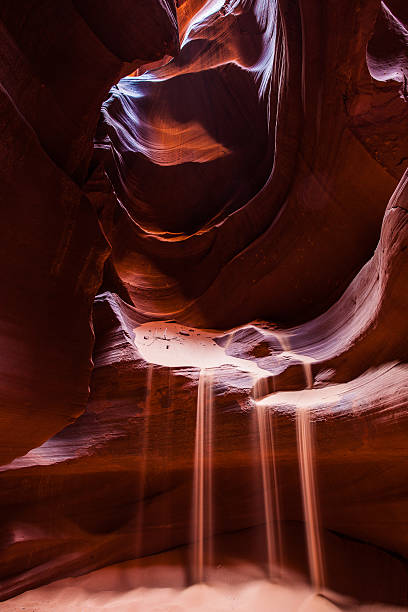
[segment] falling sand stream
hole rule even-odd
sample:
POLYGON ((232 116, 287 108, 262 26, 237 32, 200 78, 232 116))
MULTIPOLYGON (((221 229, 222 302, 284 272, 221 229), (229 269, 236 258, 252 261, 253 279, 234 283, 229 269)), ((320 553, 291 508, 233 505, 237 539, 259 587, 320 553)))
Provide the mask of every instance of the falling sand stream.
MULTIPOLYGON (((312 584, 317 590, 321 589, 325 586, 324 565, 320 531, 320 525, 314 459, 314 442, 310 411, 309 406, 300 404, 297 410, 297 418, 296 422, 298 451, 304 515, 310 576, 312 584)), ((313 383, 310 363, 303 362, 308 389, 312 388, 313 383)))
MULTIPOLYGON (((191 559, 191 572, 194 583, 202 583, 205 579, 205 569, 213 564, 213 489, 212 485, 213 471, 213 395, 212 391, 213 379, 213 372, 218 367, 225 365, 235 366, 244 372, 251 373, 259 378, 261 374, 266 375, 255 363, 248 360, 228 356, 223 348, 216 343, 213 338, 214 334, 204 330, 191 329, 173 322, 157 322, 144 324, 134 329, 136 347, 141 355, 147 362, 174 368, 199 368, 196 411, 196 430, 195 434, 191 529, 192 554, 191 559)), ((266 450, 263 463, 267 464, 266 450)), ((148 402, 146 402, 146 414, 148 415, 148 402)), ((150 397, 149 389, 146 397, 150 397)))
POLYGON ((194 463, 193 503, 192 518, 192 538, 193 550, 192 573, 194 582, 200 583, 204 581, 204 571, 206 566, 212 567, 213 519, 213 505, 212 477, 213 409, 212 386, 212 375, 202 368, 199 377, 197 403, 196 428, 194 463))
MULTIPOLYGON (((274 332, 275 336, 282 348, 281 356, 288 357, 301 362, 305 377, 306 389, 295 393, 300 401, 296 401, 296 431, 302 501, 306 535, 307 553, 311 584, 317 592, 321 591, 325 585, 324 561, 322 548, 318 498, 315 471, 314 456, 314 442, 310 411, 305 393, 314 386, 311 365, 312 359, 291 351, 289 337, 281 332, 274 332)), ((273 568, 277 567, 278 555, 282 556, 282 541, 277 480, 276 460, 274 448, 274 433, 271 423, 272 416, 270 409, 273 402, 273 395, 265 402, 256 401, 256 409, 259 431, 265 513, 269 573, 271 578, 273 568), (273 528, 274 523, 278 528, 273 528)), ((268 395, 268 387, 266 383, 266 378, 257 378, 254 388, 255 399, 259 399, 268 395)))
POLYGON ((283 351, 282 355, 291 356, 301 362, 305 378, 306 390, 299 392, 300 398, 296 406, 296 423, 297 445, 303 508, 306 536, 307 549, 310 577, 312 585, 317 591, 323 590, 325 583, 324 563, 321 539, 321 529, 319 513, 319 507, 315 471, 314 441, 310 410, 307 400, 307 391, 313 388, 312 363, 313 359, 290 351, 290 342, 288 336, 282 333, 275 333, 277 338, 281 344, 283 351))
POLYGON ((139 556, 143 550, 142 536, 144 525, 144 505, 143 500, 146 494, 146 478, 148 454, 148 449, 150 433, 150 421, 151 401, 153 374, 153 364, 149 364, 146 377, 146 388, 144 412, 143 427, 143 437, 140 474, 138 497, 139 501, 138 506, 137 527, 136 538, 136 551, 139 556))
MULTIPOLYGON (((256 413, 259 436, 259 447, 261 463, 262 479, 262 486, 264 505, 266 537, 267 553, 267 570, 268 578, 271 579, 281 573, 282 549, 282 535, 280 513, 277 472, 272 416, 270 410, 256 403, 256 413)), ((268 386, 266 377, 261 377, 256 379, 254 386, 254 393, 255 399, 263 397, 268 394, 268 386)))
MULTIPOLYGON (((225 349, 215 343, 211 332, 190 329, 172 322, 146 323, 134 329, 136 345, 142 357, 148 362, 171 367, 191 367, 199 369, 197 397, 191 530, 192 548, 191 572, 194 582, 200 583, 205 580, 206 567, 212 566, 213 517, 213 491, 212 483, 213 461, 213 423, 212 370, 223 365, 233 365, 253 375, 260 462, 265 521, 268 578, 276 578, 281 571, 282 551, 282 537, 274 438, 273 418, 272 409, 274 395, 269 395, 266 402, 261 400, 269 393, 267 377, 269 373, 259 368, 255 362, 226 355, 225 349)), ((293 359, 297 363, 301 362, 305 374, 306 390, 298 392, 300 400, 297 404, 296 426, 300 476, 310 576, 312 584, 317 591, 324 586, 324 566, 320 534, 319 513, 314 463, 313 434, 306 395, 313 385, 310 358, 291 352, 289 338, 280 331, 274 333, 282 348, 280 356, 293 359)))
MULTIPOLYGON (((229 356, 214 342, 212 333, 194 330, 169 322, 143 324, 135 329, 135 344, 142 358, 147 362, 143 452, 141 460, 140 499, 145 495, 146 475, 152 405, 153 364, 184 369, 190 378, 197 377, 196 428, 194 446, 190 566, 194 584, 187 587, 183 567, 187 556, 180 547, 160 554, 105 568, 81 577, 63 580, 21 595, 0 605, 0 609, 6 612, 27 608, 43 611, 67 612, 79 610, 99 610, 104 607, 121 612, 143 612, 148 609, 163 612, 176 609, 182 612, 204 611, 235 612, 274 612, 286 610, 308 612, 327 612, 343 609, 320 594, 325 586, 324 561, 320 534, 318 494, 314 462, 314 444, 311 411, 312 378, 311 359, 290 351, 288 337, 276 334, 283 348, 279 356, 292 358, 294 364, 302 364, 306 382, 304 390, 269 393, 270 373, 257 367, 254 362, 229 356), (259 476, 263 497, 268 568, 268 581, 261 568, 248 564, 232 571, 227 565, 217 574, 217 581, 208 584, 209 569, 213 564, 213 457, 214 420, 213 387, 217 367, 234 366, 253 377, 254 417, 257 433, 254 438, 260 465, 259 476), (279 435, 274 424, 274 409, 296 406, 297 445, 309 567, 312 589, 297 578, 285 573, 285 581, 280 581, 282 556, 281 513, 279 501, 275 441, 279 435)), ((349 606, 347 610, 390 611, 395 608, 349 606)), ((138 537, 142 538, 144 518, 143 508, 139 506, 138 537)))

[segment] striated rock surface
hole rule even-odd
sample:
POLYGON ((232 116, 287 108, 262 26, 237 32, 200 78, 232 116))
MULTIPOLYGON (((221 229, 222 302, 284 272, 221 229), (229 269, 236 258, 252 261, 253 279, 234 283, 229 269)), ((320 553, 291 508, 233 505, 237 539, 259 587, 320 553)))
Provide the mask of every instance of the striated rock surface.
POLYGON ((107 172, 121 204, 110 230, 114 263, 138 311, 159 318, 174 318, 196 325, 225 328, 256 318, 288 323, 303 321, 319 313, 338 298, 359 268, 370 258, 376 246, 387 201, 403 173, 408 155, 405 142, 400 136, 408 126, 405 100, 399 96, 400 83, 373 81, 366 58, 366 44, 375 45, 381 27, 378 2, 366 1, 326 7, 314 3, 254 2, 223 5, 208 2, 189 24, 177 59, 154 72, 121 81, 103 106, 104 123, 98 141, 105 154, 107 172), (349 34, 345 37, 344 22, 349 34))
POLYGON ((115 3, 115 9, 104 3, 96 14, 90 3, 22 1, 17 5, 6 0, 0 6, 0 118, 2 129, 1 147, 2 229, 0 276, 3 296, 0 312, 2 357, 1 371, 0 462, 4 463, 43 442, 78 416, 86 405, 91 367, 93 336, 90 320, 93 299, 101 283, 104 263, 109 253, 109 246, 95 211, 82 188, 92 153, 92 139, 98 120, 100 106, 112 84, 133 67, 177 48, 177 29, 171 6, 158 2, 155 11, 142 24, 145 37, 149 33, 151 46, 126 46, 125 35, 107 31, 107 22, 118 27, 123 21, 126 38, 137 36, 135 21, 144 8, 140 4, 131 21, 123 15, 129 3, 115 3))
MULTIPOLYGON (((165 360, 180 355, 180 343, 197 345, 204 332, 187 328, 143 326, 143 334, 138 334, 138 312, 111 294, 102 294, 95 303, 95 329, 97 340, 89 406, 82 417, 42 445, 0 469, 1 501, 4 541, 1 591, 4 598, 56 578, 82 573, 111 563, 178 547, 190 543, 196 411, 199 368, 186 365, 173 367, 145 362, 153 342, 164 348, 165 360)), ((402 603, 406 600, 407 567, 400 559, 408 554, 405 498, 407 455, 405 446, 406 406, 408 394, 407 367, 390 363, 343 384, 319 385, 317 371, 314 389, 306 389, 297 367, 303 356, 281 346, 283 336, 259 326, 237 328, 227 350, 245 356, 235 363, 219 348, 229 336, 209 334, 213 341, 206 358, 217 347, 225 356, 210 370, 213 396, 213 437, 214 535, 239 533, 250 528, 260 535, 251 537, 250 553, 237 549, 244 561, 265 560, 264 515, 258 421, 254 401, 256 379, 255 360, 276 387, 285 376, 288 389, 272 394, 259 402, 273 423, 280 514, 282 522, 282 562, 297 572, 307 573, 296 437, 296 411, 303 406, 310 408, 314 427, 316 463, 328 584, 333 589, 358 597, 402 603), (270 347, 270 357, 253 358, 265 344, 270 347), (384 578, 373 586, 375 573, 384 578)), ((221 541, 218 555, 224 556, 235 547, 221 541)), ((187 554, 185 579, 189 581, 187 554)))
POLYGON ((407 100, 408 12, 401 0, 356 0, 349 3, 288 0, 150 2, 66 0, 53 2, 3 0, 0 9, 0 91, 2 212, 0 336, 2 340, 0 442, 0 600, 34 587, 124 561, 178 548, 185 568, 184 584, 190 583, 194 472, 198 397, 204 381, 212 401, 212 453, 214 565, 241 562, 266 566, 264 481, 265 457, 274 474, 275 530, 280 524, 279 563, 302 577, 310 574, 300 471, 299 414, 310 419, 311 445, 310 464, 314 464, 327 587, 357 598, 408 605, 407 445, 408 349, 407 100), (261 422, 271 431, 270 447, 262 451, 261 422))

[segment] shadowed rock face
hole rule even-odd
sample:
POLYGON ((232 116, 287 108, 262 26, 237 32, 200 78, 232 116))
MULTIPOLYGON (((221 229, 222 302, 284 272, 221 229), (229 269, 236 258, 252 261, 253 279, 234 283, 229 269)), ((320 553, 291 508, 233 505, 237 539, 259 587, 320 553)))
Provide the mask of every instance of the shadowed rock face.
MULTIPOLYGON (((93 340, 90 319, 93 299, 101 282, 104 263, 109 253, 109 245, 94 209, 82 188, 92 153, 92 139, 98 120, 100 106, 113 82, 145 59, 154 59, 166 49, 176 48, 177 30, 173 13, 167 5, 157 3, 157 14, 150 30, 151 45, 155 42, 154 54, 147 47, 139 57, 137 46, 124 52, 125 39, 121 37, 117 47, 105 32, 107 18, 119 26, 126 6, 119 3, 96 15, 89 3, 82 2, 80 14, 70 1, 56 3, 23 1, 18 6, 6 0, 0 6, 1 31, 0 94, 2 137, 0 150, 3 207, 0 275, 3 295, 0 311, 2 350, 1 377, 0 458, 3 462, 21 454, 45 440, 74 419, 83 411, 87 400, 93 340)), ((135 34, 129 23, 124 28, 124 34, 135 34)))
POLYGON ((328 586, 359 598, 408 604, 407 446, 408 350, 407 99, 408 15, 405 2, 366 0, 345 3, 298 0, 217 2, 156 0, 152 2, 23 1, 18 4, 3 0, 0 7, 0 87, 2 211, 0 336, 2 340, 0 440, 0 599, 5 599, 34 586, 122 561, 184 546, 190 543, 197 390, 201 367, 210 368, 214 401, 213 455, 214 529, 220 559, 227 550, 245 560, 266 563, 261 461, 257 412, 263 410, 273 430, 282 535, 282 563, 299 573, 308 574, 296 434, 296 414, 307 408, 314 433, 317 488, 328 586), (252 546, 238 546, 251 533, 252 546))

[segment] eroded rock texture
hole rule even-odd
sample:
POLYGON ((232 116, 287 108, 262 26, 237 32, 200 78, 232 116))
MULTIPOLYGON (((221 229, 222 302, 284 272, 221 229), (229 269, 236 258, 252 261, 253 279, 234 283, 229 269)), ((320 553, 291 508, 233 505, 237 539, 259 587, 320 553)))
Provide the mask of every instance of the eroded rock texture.
POLYGON ((3 600, 28 588, 113 563, 182 546, 190 542, 197 396, 200 368, 209 367, 213 397, 214 534, 220 539, 236 532, 234 555, 242 533, 258 533, 241 557, 265 563, 264 522, 258 413, 260 406, 272 424, 282 532, 281 562, 301 573, 308 574, 296 431, 297 414, 306 408, 311 415, 327 585, 360 598, 408 604, 407 444, 408 334, 407 113, 408 12, 403 1, 356 0, 345 2, 239 0, 235 2, 154 0, 150 2, 26 1, 16 4, 3 0, 0 11, 2 158, 3 232, 1 265, 2 411, 0 419, 0 595, 3 600), (191 355, 205 337, 222 361, 204 366, 191 355), (153 321, 174 320, 187 327, 171 333, 173 322, 155 335, 153 321), (189 347, 185 363, 170 363, 181 345, 189 347), (164 362, 151 356, 149 345, 155 342, 166 356, 164 362))
MULTIPOLYGON (((379 35, 379 2, 359 2, 340 7, 333 3, 328 11, 314 3, 255 3, 220 8, 215 5, 193 18, 177 59, 151 75, 122 81, 103 106, 104 127, 100 142, 106 153, 106 170, 122 206, 110 233, 115 264, 137 309, 160 318, 177 318, 194 324, 224 328, 256 318, 285 322, 305 320, 334 302, 376 247, 387 202, 402 175, 407 151, 401 134, 407 126, 406 105, 400 95, 400 84, 390 80, 384 84, 371 78, 366 59, 365 46, 379 35)), ((376 62, 389 63, 386 54, 376 62)))
POLYGON ((150 42, 156 48, 132 46, 126 49, 126 33, 134 39, 134 22, 124 19, 126 3, 95 12, 91 3, 80 2, 80 10, 71 2, 22 2, 17 5, 6 0, 1 5, 1 113, 2 133, 1 154, 2 206, 1 281, 3 297, 1 309, 2 369, 2 409, 0 433, 0 456, 3 462, 21 454, 45 440, 80 414, 86 405, 93 343, 90 315, 93 299, 101 281, 104 262, 109 252, 109 246, 94 209, 82 189, 92 153, 92 139, 98 119, 100 106, 112 84, 134 66, 162 54, 165 48, 174 49, 177 31, 171 7, 157 3, 157 18, 151 17, 150 42), (123 30, 115 48, 115 36, 105 32, 107 21, 123 30))

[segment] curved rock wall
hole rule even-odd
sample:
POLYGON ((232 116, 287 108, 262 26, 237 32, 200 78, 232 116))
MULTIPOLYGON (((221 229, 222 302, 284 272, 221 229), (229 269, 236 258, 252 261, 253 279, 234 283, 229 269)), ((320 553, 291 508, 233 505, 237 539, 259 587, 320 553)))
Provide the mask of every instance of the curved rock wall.
MULTIPOLYGON (((0 429, 0 596, 3 600, 27 588, 110 564, 189 543, 199 365, 193 361, 173 366, 150 361, 138 343, 138 325, 157 320, 177 320, 196 340, 204 334, 226 356, 223 365, 212 368, 215 423, 215 535, 264 527, 255 399, 273 421, 286 564, 307 574, 296 438, 296 411, 308 407, 315 436, 316 473, 329 586, 357 597, 407 604, 407 489, 406 410, 408 389, 407 352, 407 206, 408 118, 406 101, 407 13, 404 1, 357 0, 347 3, 298 0, 216 2, 199 0, 139 2, 48 1, 3 1, 0 7, 0 113, 3 130, 0 173, 4 199, 0 270, 3 291, 0 318, 3 345, 0 429), (254 378, 260 368, 266 380, 260 396, 254 378)), ((180 346, 180 337, 164 332, 165 350, 180 346)), ((257 545, 255 557, 264 563, 265 551, 257 545)))
POLYGON ((121 81, 103 107, 104 124, 101 136, 106 155, 106 170, 121 204, 110 234, 115 265, 139 311, 160 318, 176 318, 197 325, 224 328, 258 318, 288 323, 304 320, 319 313, 339 297, 358 269, 370 258, 377 243, 386 204, 403 173, 407 153, 405 141, 400 135, 407 127, 406 105, 397 82, 381 83, 372 79, 366 63, 366 47, 379 37, 378 1, 331 5, 330 10, 316 3, 264 3, 257 1, 221 7, 215 2, 207 3, 201 15, 196 14, 182 41, 179 57, 154 73, 121 81), (246 49, 249 57, 241 57, 241 49, 246 49), (136 137, 131 134, 133 125, 137 125, 136 137))
POLYGON ((79 415, 86 405, 90 373, 93 338, 90 320, 93 299, 101 283, 103 266, 110 248, 93 207, 82 188, 92 154, 92 138, 96 128, 101 105, 111 85, 137 65, 177 48, 177 28, 171 6, 157 2, 157 15, 143 22, 143 6, 134 17, 142 26, 150 24, 149 40, 154 49, 135 46, 124 50, 124 37, 109 36, 104 30, 107 20, 134 36, 136 26, 124 18, 128 4, 120 2, 95 14, 91 3, 81 2, 81 13, 69 0, 56 3, 25 0, 17 4, 5 0, 0 7, 1 31, 0 91, 2 135, 1 150, 2 206, 2 229, 0 276, 3 293, 1 309, 2 377, 1 402, 4 407, 0 419, 0 458, 3 463, 40 444, 79 415))

